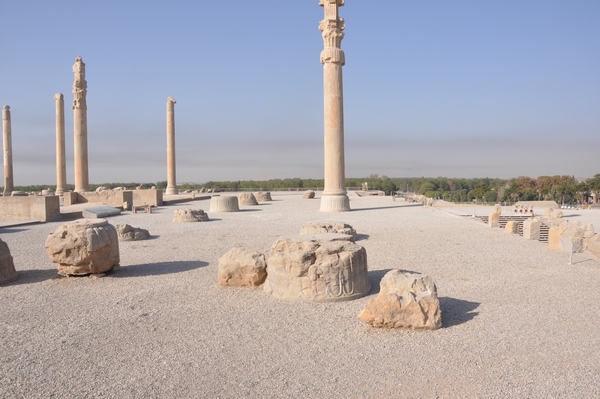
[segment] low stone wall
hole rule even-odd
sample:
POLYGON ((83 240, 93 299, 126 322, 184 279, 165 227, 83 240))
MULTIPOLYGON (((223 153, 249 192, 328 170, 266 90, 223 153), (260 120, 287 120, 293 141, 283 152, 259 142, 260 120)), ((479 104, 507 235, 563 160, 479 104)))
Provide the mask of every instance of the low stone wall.
POLYGON ((125 201, 131 206, 133 203, 133 196, 132 191, 119 191, 105 190, 107 191, 78 193, 72 192, 64 193, 63 202, 65 206, 81 203, 102 203, 117 207, 121 207, 125 201))
POLYGON ((46 222, 60 220, 60 198, 57 196, 19 196, 17 197, 0 197, 0 220, 11 221, 41 221, 46 222))
POLYGON ((145 189, 143 190, 138 190, 132 191, 133 195, 133 205, 136 206, 140 205, 163 206, 163 191, 159 189, 145 189))

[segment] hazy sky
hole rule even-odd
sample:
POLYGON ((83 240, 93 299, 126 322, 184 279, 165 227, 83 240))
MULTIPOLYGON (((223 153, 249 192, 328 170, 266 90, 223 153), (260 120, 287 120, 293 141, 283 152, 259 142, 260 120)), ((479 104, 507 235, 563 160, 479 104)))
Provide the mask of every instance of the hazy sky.
MULTIPOLYGON (((0 1, 0 104, 11 106, 15 185, 38 184, 55 185, 55 92, 64 93, 67 148, 67 181, 73 183, 72 65, 79 54, 86 64, 90 183, 166 180, 166 136, 165 109, 167 96, 175 97, 177 183, 292 177, 323 178, 323 81, 319 55, 324 45, 317 25, 324 15, 318 0, 74 1, 0 1)), ((507 177, 563 174, 588 177, 600 172, 600 0, 512 0, 462 1, 347 0, 339 12, 346 22, 344 82, 346 177, 362 177, 374 173, 396 177, 507 177)))

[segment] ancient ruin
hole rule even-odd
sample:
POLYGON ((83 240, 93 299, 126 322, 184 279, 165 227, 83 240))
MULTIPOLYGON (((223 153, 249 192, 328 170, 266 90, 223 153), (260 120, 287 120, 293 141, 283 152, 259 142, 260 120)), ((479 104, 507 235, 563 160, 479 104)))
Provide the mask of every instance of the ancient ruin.
POLYGON ((4 189, 3 196, 10 196, 14 189, 13 171, 12 152, 12 142, 11 119, 10 107, 8 105, 4 105, 2 113, 3 135, 4 170, 4 189))
POLYGON ((345 223, 339 222, 308 222, 301 228, 300 233, 301 235, 314 234, 328 233, 345 234, 350 236, 350 240, 354 242, 358 237, 355 229, 350 225, 345 223))
POLYGON ((338 8, 344 5, 345 0, 320 0, 319 5, 324 7, 324 17, 319 26, 324 42, 324 49, 321 53, 320 60, 324 67, 324 182, 325 186, 321 200, 320 211, 325 212, 349 211, 350 207, 345 185, 344 135, 343 88, 342 67, 345 63, 345 55, 341 47, 341 42, 344 37, 343 31, 345 27, 344 20, 338 16, 338 8))
POLYGON ((213 196, 210 201, 210 212, 236 212, 240 210, 239 208, 238 197, 234 196, 213 196))
POLYGON ((4 241, 0 239, 0 284, 8 283, 17 279, 18 275, 15 269, 13 261, 8 245, 4 241))
POLYGON ((267 276, 266 268, 267 266, 264 254, 242 247, 236 247, 226 253, 218 259, 218 283, 222 286, 245 286, 252 287, 261 285, 265 280, 267 276))
POLYGON ((58 263, 58 273, 65 276, 74 275, 100 274, 119 266, 119 249, 117 232, 114 226, 102 219, 95 219, 91 220, 82 220, 61 225, 52 233, 48 237, 45 243, 46 252, 53 263, 58 263))
POLYGON ((271 193, 267 191, 263 191, 259 192, 254 192, 253 194, 257 200, 257 201, 261 202, 265 202, 272 201, 271 193))
POLYGON ((174 109, 174 105, 176 102, 172 97, 168 97, 166 105, 166 114, 167 136, 167 186, 165 194, 170 195, 178 194, 178 190, 176 184, 176 170, 175 147, 175 130, 174 109))
POLYGON ((442 324, 440 303, 438 298, 436 285, 431 277, 417 273, 400 270, 390 270, 381 281, 379 294, 375 299, 371 299, 359 315, 360 319, 373 327, 402 328, 416 330, 433 330, 441 328, 442 324))
POLYGON ((344 301, 361 297, 368 294, 371 288, 368 280, 367 259, 366 249, 349 241, 349 235, 333 234, 318 234, 292 237, 281 237, 272 245, 268 259, 267 276, 264 286, 264 292, 276 298, 282 299, 318 302, 344 301))
POLYGON ((244 193, 241 193, 238 195, 239 205, 258 205, 258 202, 254 194, 247 192, 244 193))
POLYGON ((315 197, 315 192, 312 190, 307 190, 303 195, 303 199, 314 199, 315 197))
POLYGON ((117 224, 116 228, 118 239, 122 241, 134 241, 145 240, 150 237, 148 230, 140 228, 133 227, 128 224, 117 224))
POLYGON ((56 189, 56 195, 62 195, 66 190, 66 167, 65 144, 65 131, 64 108, 64 98, 62 93, 56 93, 54 97, 56 104, 56 176, 57 180, 56 189))
POLYGON ((88 156, 87 133, 87 103, 86 99, 87 93, 87 82, 85 79, 85 65, 82 60, 81 56, 78 56, 72 69, 74 74, 73 92, 74 96, 74 100, 72 108, 74 111, 74 168, 75 192, 82 192, 89 191, 88 156))
POLYGON ((202 222, 210 220, 208 216, 204 211, 200 209, 181 209, 179 210, 175 210, 174 215, 173 222, 202 222))

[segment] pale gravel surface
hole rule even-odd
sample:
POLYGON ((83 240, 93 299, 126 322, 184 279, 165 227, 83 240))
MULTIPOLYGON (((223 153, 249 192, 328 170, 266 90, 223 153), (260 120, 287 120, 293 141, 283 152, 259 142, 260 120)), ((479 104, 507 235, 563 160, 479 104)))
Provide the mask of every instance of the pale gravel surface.
POLYGON ((318 212, 319 200, 303 200, 300 194, 273 194, 273 202, 244 207, 240 213, 209 214, 211 222, 172 224, 173 210, 190 207, 208 211, 209 200, 158 208, 152 215, 128 213, 108 220, 114 224, 127 223, 150 230, 154 240, 120 243, 122 269, 104 278, 57 278, 56 269, 43 250, 46 236, 60 224, 54 223, 0 229, 0 237, 9 244, 20 277, 16 282, 0 287, 0 398, 9 398, 387 398, 589 398, 600 397, 600 263, 586 254, 576 254, 574 266, 567 266, 568 253, 548 250, 543 244, 507 234, 470 219, 384 197, 351 197, 352 213, 326 214, 318 212), (216 285, 217 258, 239 244, 267 253, 278 235, 297 234, 306 221, 337 220, 351 224, 361 236, 358 243, 366 247, 373 290, 371 296, 348 302, 321 304, 278 301, 252 289, 221 289, 216 285), (393 267, 432 274, 437 284, 442 306, 444 329, 428 332, 371 329, 356 317, 368 300, 376 295, 380 278, 393 267))

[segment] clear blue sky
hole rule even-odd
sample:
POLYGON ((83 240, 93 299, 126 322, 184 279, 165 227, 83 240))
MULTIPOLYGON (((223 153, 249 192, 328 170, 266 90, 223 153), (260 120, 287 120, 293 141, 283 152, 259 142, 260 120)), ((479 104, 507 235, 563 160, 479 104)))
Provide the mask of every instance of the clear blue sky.
MULTIPOLYGON (((166 180, 166 144, 165 107, 167 96, 175 97, 177 182, 195 182, 296 177, 323 178, 323 130, 322 67, 318 58, 324 44, 317 26, 324 13, 317 0, 77 1, 0 1, 0 55, 0 105, 11 105, 15 185, 42 184, 55 185, 55 92, 65 94, 68 182, 73 184, 72 67, 77 55, 82 56, 87 68, 89 164, 90 183, 166 180)), ((600 0, 486 1, 347 0, 339 12, 346 22, 344 82, 346 177, 363 177, 373 173, 395 177, 507 177, 565 174, 586 178, 600 172, 600 0)))

